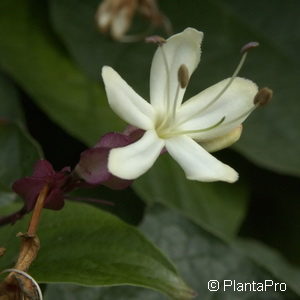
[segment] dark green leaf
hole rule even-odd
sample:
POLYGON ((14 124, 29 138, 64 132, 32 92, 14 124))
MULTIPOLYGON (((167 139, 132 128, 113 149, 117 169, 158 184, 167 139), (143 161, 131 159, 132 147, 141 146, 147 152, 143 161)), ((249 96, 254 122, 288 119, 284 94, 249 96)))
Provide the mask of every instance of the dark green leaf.
MULTIPOLYGON (((196 300, 240 300, 244 299, 251 300, 297 300, 300 296, 297 282, 299 282, 300 270, 294 269, 286 263, 278 256, 274 256, 270 250, 266 252, 249 242, 249 249, 241 252, 241 246, 227 244, 179 216, 158 207, 149 214, 142 225, 142 230, 162 249, 175 261, 181 273, 198 293, 196 300), (285 282, 288 288, 285 292, 275 291, 273 287, 264 292, 247 291, 243 292, 234 291, 233 288, 227 288, 225 293, 222 287, 223 280, 235 280, 240 283, 262 283, 266 280, 273 280, 274 283, 285 282), (209 280, 219 280, 221 290, 217 292, 209 292, 208 287, 209 280), (252 250, 251 256, 256 257, 255 261, 248 258, 252 250)), ((91 290, 73 286, 50 286, 46 294, 53 297, 59 293, 63 295, 62 300, 74 299, 78 300, 89 299, 97 299, 111 300, 116 299, 127 300, 135 299, 162 300, 161 296, 150 292, 128 287, 114 287, 107 289, 91 290)))
POLYGON ((37 144, 22 127, 14 123, 8 121, 0 122, 0 143, 1 147, 0 152, 0 203, 5 203, 15 198, 15 194, 11 190, 11 186, 14 181, 27 175, 31 174, 33 165, 41 156, 41 150, 37 144))
POLYGON ((14 85, 13 84, 4 74, 0 73, 0 120, 5 119, 17 121, 23 121, 23 117, 21 109, 19 106, 19 103, 18 94, 14 85))
MULTIPOLYGON (((28 0, 17 1, 5 0, 0 2, 0 64, 34 99, 37 103, 51 118, 62 126, 70 133, 88 143, 95 143, 102 133, 119 128, 122 123, 112 112, 106 103, 106 99, 99 82, 88 80, 64 53, 47 26, 46 21, 47 17, 44 4, 28 0)), ((100 74, 100 66, 98 69, 100 74)))
POLYGON ((243 253, 249 257, 259 265, 264 268, 268 270, 271 274, 280 280, 287 283, 292 290, 300 296, 300 284, 299 286, 300 278, 300 273, 299 269, 290 265, 280 254, 264 245, 260 243, 255 241, 245 240, 240 240, 235 243, 236 247, 241 249, 243 253))
POLYGON ((18 101, 18 94, 15 87, 9 79, 4 74, 0 73, 0 154, 0 206, 10 202, 16 198, 14 193, 12 193, 10 187, 13 181, 21 175, 25 175, 30 168, 35 155, 37 156, 38 149, 34 145, 30 139, 26 135, 22 129, 15 124, 10 123, 10 121, 17 121, 22 127, 23 116, 18 101), (22 160, 26 157, 29 157, 28 162, 22 160), (17 149, 13 148, 17 145, 17 149))
POLYGON ((238 229, 243 219, 245 213, 247 202, 247 192, 246 188, 239 184, 231 185, 224 183, 204 183, 186 180, 183 172, 175 162, 165 153, 159 160, 152 169, 134 183, 134 188, 141 197, 151 204, 158 202, 174 208, 187 216, 197 223, 209 230, 223 237, 230 237, 234 235, 238 229))
MULTIPOLYGON (((161 252, 133 227, 128 225, 112 215, 84 204, 69 203, 61 212, 44 210, 39 230, 39 235, 42 247, 37 258, 29 272, 40 282, 66 282, 97 286, 116 285, 122 285, 126 284, 146 287, 157 290, 168 295, 174 299, 190 299, 191 291, 178 275, 173 265, 163 256, 161 252)), ((18 248, 15 234, 26 229, 28 218, 25 218, 12 227, 1 228, 2 244, 8 250, 4 261, 0 260, 1 268, 12 266, 12 260, 18 248)))
POLYGON ((167 298, 156 292, 151 290, 136 287, 122 286, 117 287, 97 288, 84 287, 76 285, 56 284, 48 285, 46 291, 44 295, 44 299, 47 300, 57 299, 64 300, 114 300, 112 299, 121 300, 163 300, 167 298))

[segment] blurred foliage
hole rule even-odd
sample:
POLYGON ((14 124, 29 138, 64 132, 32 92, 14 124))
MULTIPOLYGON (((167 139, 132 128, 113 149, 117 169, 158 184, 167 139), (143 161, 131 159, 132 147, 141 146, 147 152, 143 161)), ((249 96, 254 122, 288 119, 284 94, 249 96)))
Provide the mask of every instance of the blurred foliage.
MULTIPOLYGON (((66 282, 90 285, 117 285, 128 284, 142 286, 155 289, 167 294, 175 299, 188 299, 191 292, 184 282, 179 278, 173 265, 149 242, 133 227, 124 223, 112 215, 83 204, 69 203, 62 211, 58 212, 48 210, 44 212, 43 221, 39 228, 40 239, 43 249, 34 262, 30 270, 31 274, 40 282, 66 282)), ((5 237, 2 241, 7 248, 4 261, 0 261, 1 269, 8 268, 13 264, 13 260, 18 252, 17 240, 13 234, 17 231, 21 231, 26 225, 28 221, 28 216, 13 227, 6 226, 2 231, 5 237)))
MULTIPOLYGON (((57 285, 53 283, 66 282, 97 286, 123 284, 143 286, 158 290, 176 299, 187 298, 187 288, 183 280, 199 294, 199 299, 300 299, 299 282, 300 270, 292 266, 279 254, 255 241, 240 239, 236 234, 261 240, 278 249, 296 264, 300 264, 299 222, 300 128, 300 107, 297 94, 299 86, 300 4, 298 0, 251 1, 225 0, 165 0, 159 2, 162 11, 170 18, 175 33, 187 27, 194 27, 204 32, 202 60, 191 81, 186 98, 231 75, 239 59, 239 48, 250 40, 257 40, 261 46, 250 53, 240 75, 253 80, 261 87, 268 86, 274 90, 274 100, 270 105, 254 112, 245 123, 243 137, 232 148, 238 152, 228 150, 217 153, 217 157, 231 165, 240 172, 240 181, 232 185, 221 183, 202 183, 187 181, 178 166, 164 153, 153 168, 133 184, 132 189, 117 192, 102 188, 76 192, 71 197, 85 197, 113 201, 114 207, 90 202, 92 206, 81 203, 67 205, 63 212, 44 212, 39 235, 43 243, 39 257, 30 271, 39 281, 52 283, 46 288, 45 299, 148 299, 154 300, 163 299, 161 294, 141 288, 129 287, 87 288, 71 285, 57 285), (206 287, 209 279, 236 279, 242 281, 261 281, 265 279, 286 282, 289 290, 284 293, 210 293, 206 287), (179 277, 175 268, 153 244, 157 245, 175 264, 183 279, 179 277), (138 225, 142 233, 124 222, 138 225), (103 209, 121 217, 122 222, 103 209), (155 203, 165 206, 156 207, 155 203)), ((51 0, 45 1, 23 0, 0 0, 0 216, 22 203, 4 206, 18 199, 10 188, 13 181, 31 173, 34 162, 43 155, 40 147, 31 135, 40 143, 47 158, 55 165, 75 163, 85 145, 92 146, 105 132, 124 129, 125 124, 109 109, 100 76, 101 66, 109 65, 116 69, 127 82, 144 97, 148 98, 150 64, 155 47, 141 41, 134 43, 118 43, 99 33, 94 22, 95 11, 100 0, 51 0)), ((26 218, 12 227, 0 228, 1 245, 10 250, 0 261, 3 267, 11 266, 18 249, 15 233, 26 230, 26 218)), ((133 28, 139 32, 139 20, 135 20, 133 28)), ((153 33, 165 35, 161 30, 153 33)))
MULTIPOLYGON (((233 245, 223 242, 176 214, 168 212, 159 206, 149 212, 141 228, 165 253, 169 254, 178 267, 181 273, 198 293, 195 299, 213 299, 217 300, 236 299, 259 299, 264 300, 297 299, 296 293, 300 295, 299 285, 300 273, 292 271, 291 267, 269 250, 252 242, 240 242, 233 245), (286 282, 290 289, 283 294, 275 293, 237 293, 232 291, 211 293, 207 288, 207 282, 213 278, 219 280, 225 279, 249 282, 261 282, 266 278, 275 282, 286 282), (274 273, 274 262, 278 267, 274 273)), ((110 288, 89 290, 68 285, 50 285, 46 292, 46 300, 55 299, 59 294, 62 300, 72 299, 76 294, 76 300, 87 299, 103 299, 107 300, 118 299, 141 299, 156 300, 163 299, 162 296, 153 292, 130 287, 110 288)))

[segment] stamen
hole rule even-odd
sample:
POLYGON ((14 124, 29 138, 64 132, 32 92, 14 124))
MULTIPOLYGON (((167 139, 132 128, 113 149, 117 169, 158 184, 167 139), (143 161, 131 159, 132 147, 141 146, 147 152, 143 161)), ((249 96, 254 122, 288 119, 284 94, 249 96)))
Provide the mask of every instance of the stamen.
POLYGON ((174 136, 179 135, 187 134, 191 134, 203 132, 211 130, 217 127, 223 123, 225 119, 225 116, 224 116, 216 123, 208 127, 200 129, 194 130, 190 130, 174 132, 170 132, 170 134, 166 135, 165 138, 174 136))
POLYGON ((182 64, 179 69, 178 72, 178 82, 179 82, 182 89, 187 87, 186 86, 188 85, 189 79, 189 73, 188 69, 186 65, 182 64))
POLYGON ((259 107, 263 106, 267 104, 271 101, 273 95, 273 91, 270 89, 266 87, 263 88, 259 90, 254 98, 254 105, 259 106, 259 107))
POLYGON ((184 89, 188 84, 189 80, 189 73, 188 69, 186 65, 183 64, 179 67, 178 72, 178 83, 176 91, 174 100, 173 104, 172 115, 174 120, 175 118, 178 102, 178 99, 180 88, 184 89))
POLYGON ((259 43, 257 42, 250 42, 248 43, 242 47, 240 52, 242 53, 240 54, 244 54, 244 53, 249 51, 250 50, 259 46, 259 43))
POLYGON ((173 107, 172 113, 173 119, 175 119, 177 107, 177 102, 179 94, 180 88, 180 83, 178 83, 176 91, 175 96, 173 107))
POLYGON ((237 122, 237 121, 245 118, 254 111, 257 107, 258 106, 253 106, 253 107, 239 116, 234 119, 231 120, 224 125, 227 125, 237 122))
MULTIPOLYGON (((243 65, 245 61, 249 50, 258 46, 260 44, 256 42, 251 42, 243 46, 241 50, 242 56, 240 61, 232 76, 228 82, 218 94, 205 106, 198 111, 197 111, 191 116, 193 117, 200 113, 201 112, 206 110, 207 109, 220 99, 223 94, 225 93, 232 83, 233 81, 237 76, 243 65)), ((181 122, 181 124, 185 122, 187 120, 185 120, 181 122)))
POLYGON ((163 37, 157 35, 153 35, 153 36, 146 37, 145 40, 146 43, 151 43, 158 44, 159 46, 163 45, 166 41, 163 37))
POLYGON ((242 114, 236 118, 226 123, 225 125, 231 124, 236 122, 245 118, 250 114, 258 107, 264 106, 270 102, 272 98, 273 92, 272 90, 266 87, 265 87, 261 89, 257 92, 257 93, 253 100, 254 106, 247 111, 242 114))
POLYGON ((256 94, 253 101, 254 106, 247 111, 242 114, 236 118, 226 123, 226 125, 234 123, 239 120, 243 119, 253 112, 257 107, 259 107, 263 106, 267 104, 271 101, 273 95, 273 91, 270 89, 266 87, 262 88, 256 93, 256 94))

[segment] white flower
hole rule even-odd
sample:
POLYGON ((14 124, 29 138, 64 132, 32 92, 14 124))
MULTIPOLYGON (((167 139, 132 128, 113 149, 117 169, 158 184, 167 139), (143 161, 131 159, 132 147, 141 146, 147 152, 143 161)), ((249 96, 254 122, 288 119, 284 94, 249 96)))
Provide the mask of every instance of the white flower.
POLYGON ((183 103, 182 102, 186 87, 191 75, 199 63, 201 51, 200 46, 204 34, 192 28, 188 28, 181 33, 172 36, 164 44, 159 46, 153 58, 150 77, 150 103, 142 98, 110 67, 104 66, 102 72, 109 103, 114 112, 130 124, 145 130, 144 136, 134 143, 124 147, 112 149, 109 155, 108 168, 113 175, 125 179, 135 179, 144 173, 152 166, 164 147, 183 169, 188 179, 202 181, 215 181, 220 180, 234 183, 238 178, 237 172, 229 166, 221 162, 209 153, 229 146, 239 138, 242 130, 241 124, 256 106, 253 101, 258 90, 256 84, 249 80, 235 76, 243 62, 244 56, 233 77, 224 80, 210 87, 183 103))

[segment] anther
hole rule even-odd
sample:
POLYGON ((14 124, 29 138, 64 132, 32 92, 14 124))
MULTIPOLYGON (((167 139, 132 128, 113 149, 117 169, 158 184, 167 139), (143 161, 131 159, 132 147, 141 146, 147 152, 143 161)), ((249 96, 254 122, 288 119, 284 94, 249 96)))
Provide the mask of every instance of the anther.
POLYGON ((241 53, 242 54, 243 54, 254 48, 258 47, 259 45, 259 43, 257 42, 250 42, 248 43, 242 47, 240 51, 241 53))
POLYGON ((269 103, 272 98, 273 94, 273 91, 270 89, 266 87, 262 88, 257 92, 257 93, 254 98, 254 105, 258 106, 260 107, 265 105, 269 103))
POLYGON ((157 35, 153 35, 153 36, 146 37, 145 40, 146 43, 152 43, 156 44, 160 46, 164 44, 165 42, 166 44, 166 40, 162 37, 157 35))
POLYGON ((189 73, 188 69, 186 65, 182 64, 179 69, 178 72, 178 81, 180 85, 180 86, 182 89, 186 87, 188 85, 189 79, 189 73))

